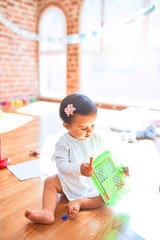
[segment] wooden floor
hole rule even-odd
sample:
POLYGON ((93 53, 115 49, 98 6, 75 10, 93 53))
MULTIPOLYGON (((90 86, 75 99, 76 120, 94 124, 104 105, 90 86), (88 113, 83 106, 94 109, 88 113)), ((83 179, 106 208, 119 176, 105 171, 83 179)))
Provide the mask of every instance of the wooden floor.
MULTIPOLYGON (((149 185, 144 186, 145 190, 139 186, 131 191, 127 197, 118 206, 112 207, 105 207, 95 210, 81 211, 75 220, 62 220, 62 215, 67 214, 67 201, 64 196, 59 196, 59 201, 56 213, 56 222, 51 225, 34 224, 24 217, 24 212, 26 208, 41 208, 41 197, 43 189, 43 180, 39 177, 23 181, 18 180, 7 168, 0 170, 0 240, 48 240, 80 240, 84 239, 89 240, 139 240, 143 239, 150 240, 160 240, 160 201, 157 182, 155 187, 153 178, 153 187, 149 185)), ((31 160, 33 157, 29 156, 30 150, 36 149, 40 151, 44 142, 52 133, 56 133, 62 129, 60 120, 58 114, 50 114, 40 117, 36 116, 33 120, 25 125, 7 133, 3 134, 3 139, 5 155, 11 159, 11 164, 15 164, 31 160)), ((145 178, 148 173, 148 178, 152 178, 152 173, 154 176, 154 161, 150 170, 145 169, 146 165, 145 159, 141 159, 144 164, 137 165, 138 172, 134 172, 137 183, 141 183, 143 179, 143 172, 145 178)))

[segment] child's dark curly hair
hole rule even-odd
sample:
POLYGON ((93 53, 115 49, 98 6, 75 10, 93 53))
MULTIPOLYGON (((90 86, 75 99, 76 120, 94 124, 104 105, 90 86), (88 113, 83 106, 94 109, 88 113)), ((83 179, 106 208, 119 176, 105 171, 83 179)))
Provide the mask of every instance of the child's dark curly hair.
POLYGON ((95 104, 86 96, 82 94, 77 93, 73 93, 65 97, 62 101, 60 105, 59 112, 60 117, 65 123, 70 124, 75 114, 76 114, 85 115, 83 116, 91 115, 95 113, 96 115, 97 111, 97 108, 95 104), (72 105, 71 106, 73 114, 71 114, 67 115, 67 114, 65 111, 68 106, 72 105))

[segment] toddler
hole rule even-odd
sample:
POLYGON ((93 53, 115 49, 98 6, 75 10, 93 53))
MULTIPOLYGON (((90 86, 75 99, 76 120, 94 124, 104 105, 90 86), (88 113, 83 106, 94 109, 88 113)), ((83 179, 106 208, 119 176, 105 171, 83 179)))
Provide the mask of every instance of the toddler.
POLYGON ((27 218, 33 222, 47 224, 51 224, 56 220, 54 215, 58 199, 58 193, 65 194, 68 200, 68 212, 70 219, 74 219, 80 210, 81 209, 93 209, 104 206, 105 204, 97 189, 90 178, 93 172, 93 168, 89 163, 90 157, 94 158, 105 150, 106 150, 103 138, 98 133, 94 133, 94 129, 97 116, 97 107, 88 97, 82 94, 75 93, 67 96, 61 102, 59 111, 60 117, 63 122, 63 126, 67 129, 67 133, 60 137, 55 146, 55 151, 53 157, 59 172, 57 175, 48 177, 45 181, 44 186, 42 202, 42 209, 38 210, 26 210, 25 215, 27 218))

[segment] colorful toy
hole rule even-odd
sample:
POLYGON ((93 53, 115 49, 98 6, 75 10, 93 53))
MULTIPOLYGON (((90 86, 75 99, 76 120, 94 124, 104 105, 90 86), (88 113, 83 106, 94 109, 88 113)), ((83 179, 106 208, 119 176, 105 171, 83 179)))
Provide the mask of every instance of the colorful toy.
MULTIPOLYGON (((0 169, 3 168, 7 167, 10 163, 10 159, 5 156, 4 157, 3 144, 2 137, 2 133, 0 133, 0 169)), ((0 117, 3 117, 5 114, 0 108, 0 117)))
POLYGON ((0 132, 0 169, 3 168, 7 167, 10 163, 10 159, 5 156, 4 157, 3 148, 2 135, 0 132))
POLYGON ((92 175, 91 178, 93 182, 97 188, 103 199, 107 205, 113 206, 127 194, 129 190, 129 187, 127 183, 126 185, 126 179, 128 174, 128 170, 126 174, 124 169, 127 169, 123 166, 119 167, 116 166, 111 157, 111 155, 110 151, 105 151, 100 155, 96 158, 93 161, 92 165, 94 170, 92 175))
POLYGON ((15 107, 20 107, 26 105, 28 103, 32 103, 36 102, 36 98, 32 97, 32 98, 27 100, 25 99, 13 99, 6 101, 1 101, 0 99, 0 107, 5 108, 3 109, 10 107, 10 106, 12 107, 17 106, 15 107))

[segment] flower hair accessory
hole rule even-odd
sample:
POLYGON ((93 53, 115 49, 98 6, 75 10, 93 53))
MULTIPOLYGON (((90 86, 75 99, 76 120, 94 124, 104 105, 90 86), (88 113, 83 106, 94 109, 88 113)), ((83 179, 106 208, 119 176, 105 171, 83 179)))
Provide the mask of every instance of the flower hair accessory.
POLYGON ((73 113, 76 109, 77 108, 73 107, 73 104, 68 104, 66 108, 65 107, 64 111, 68 117, 74 115, 74 113, 73 113))

